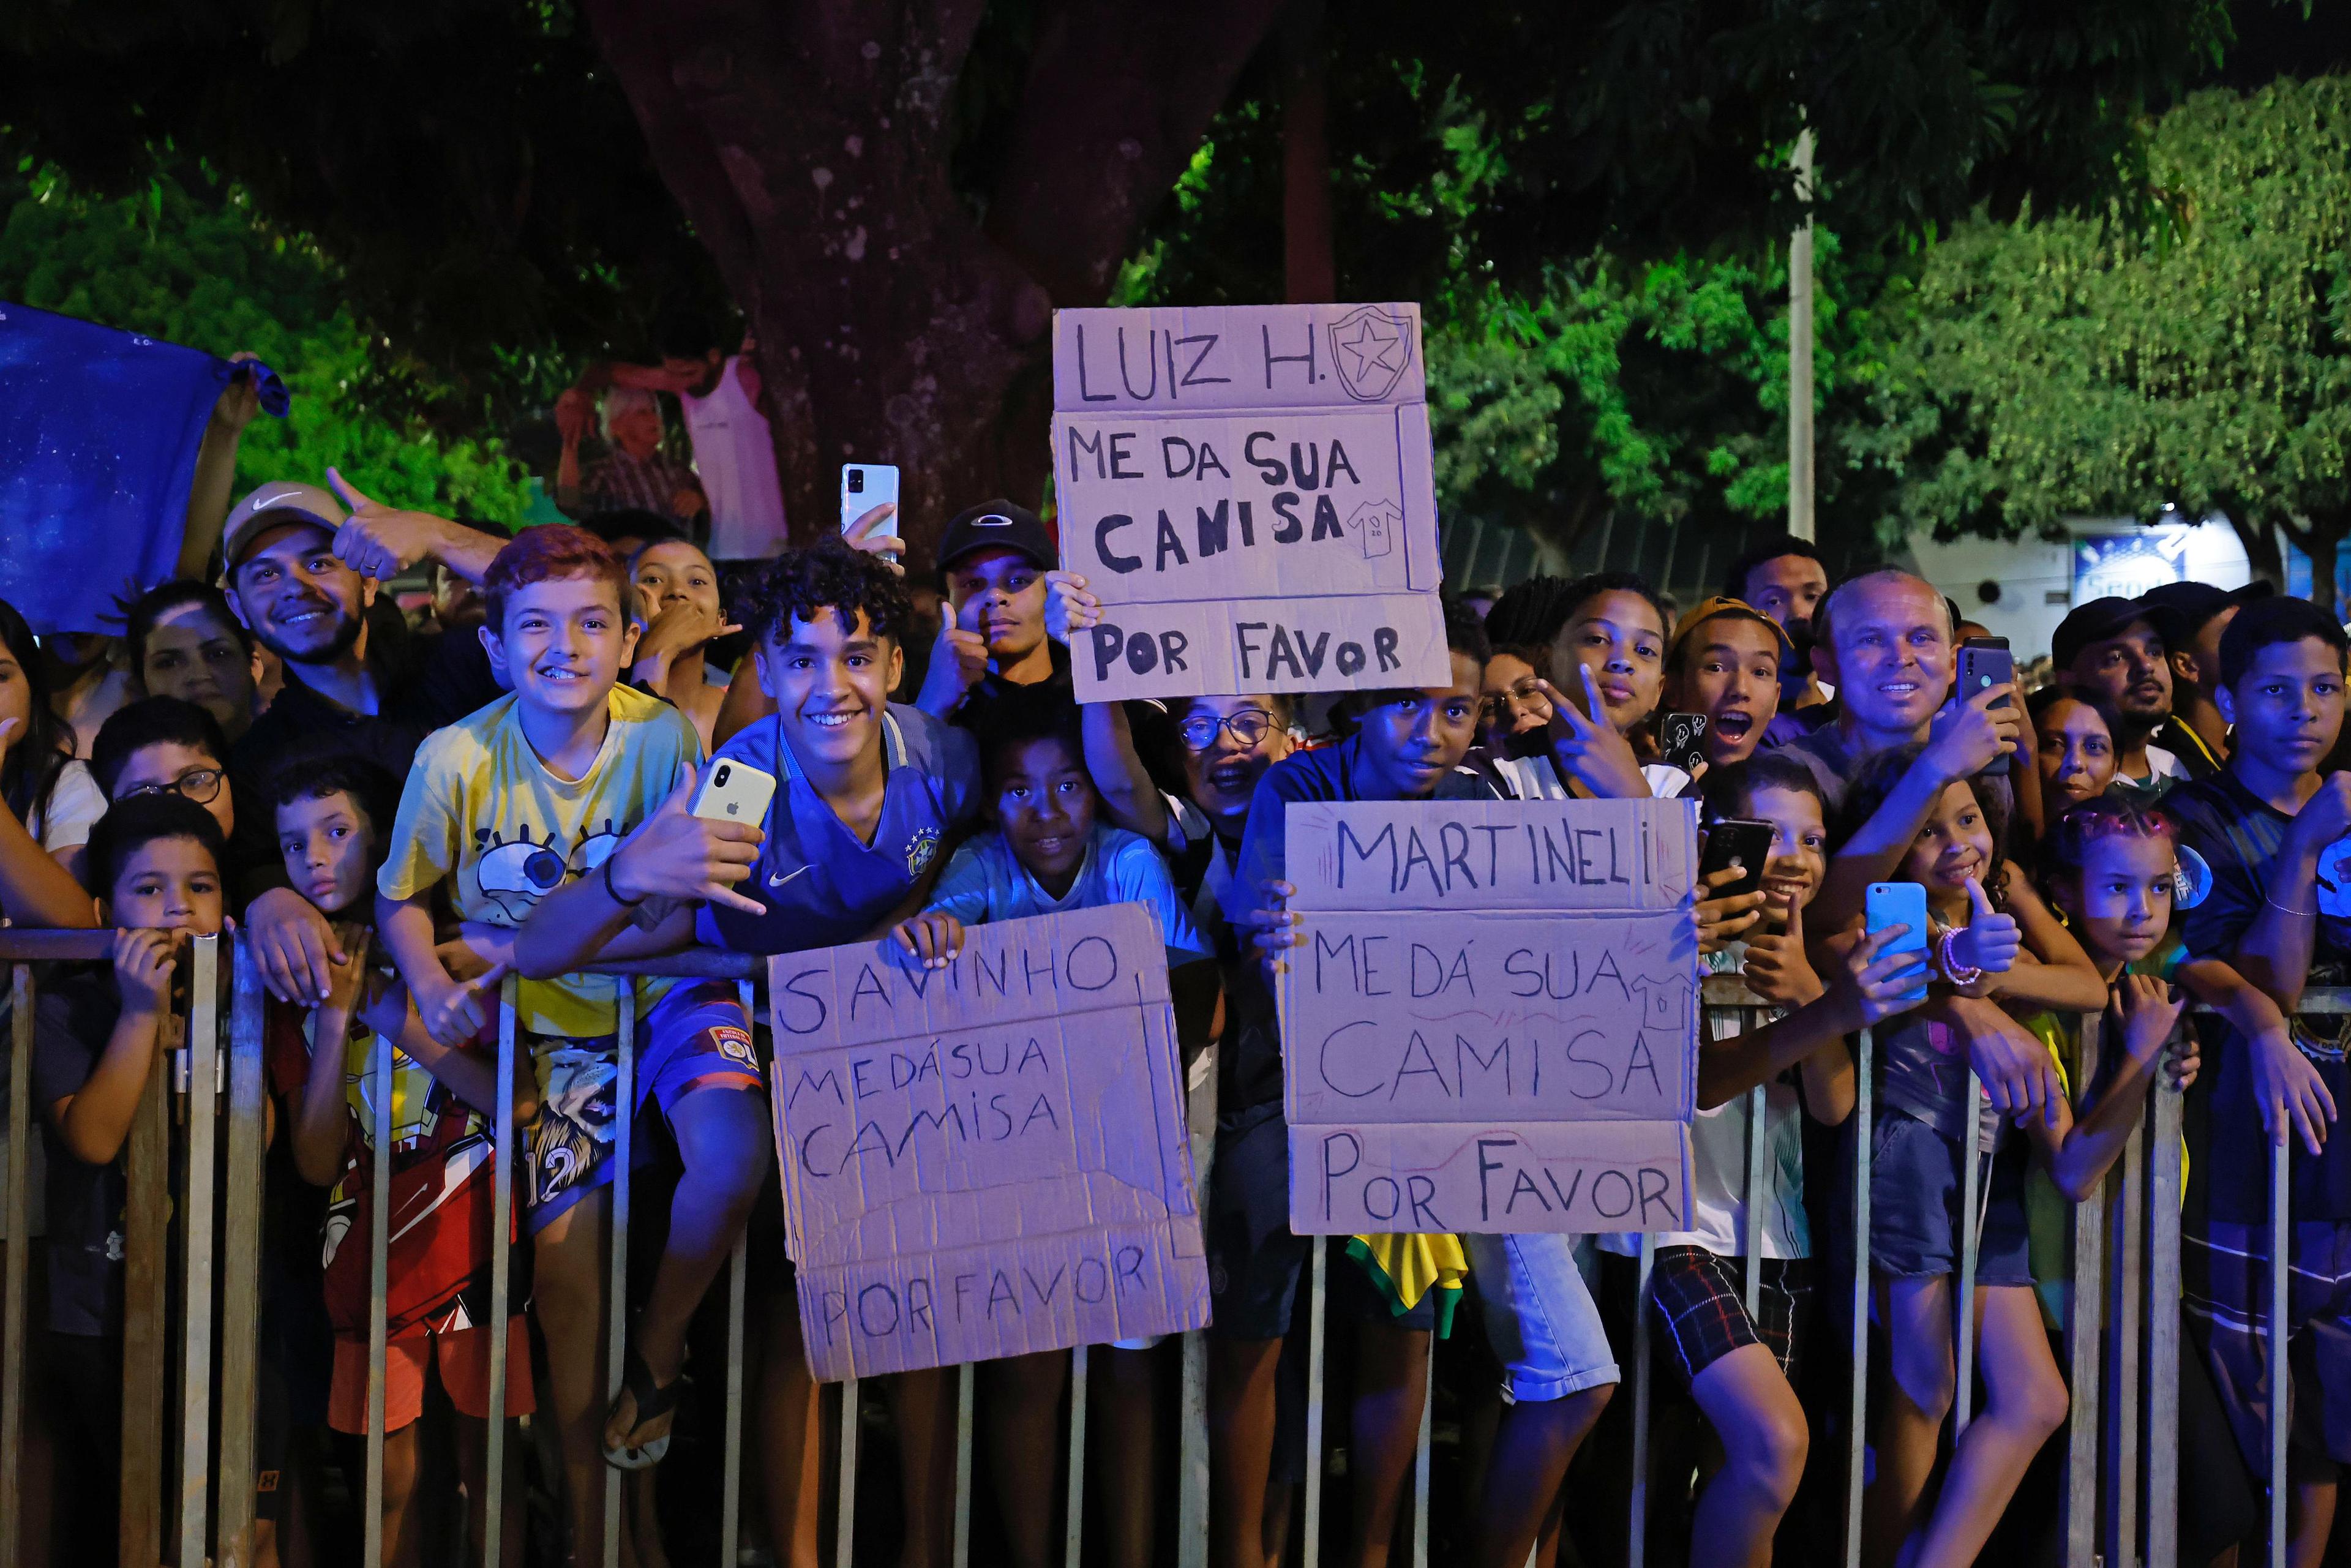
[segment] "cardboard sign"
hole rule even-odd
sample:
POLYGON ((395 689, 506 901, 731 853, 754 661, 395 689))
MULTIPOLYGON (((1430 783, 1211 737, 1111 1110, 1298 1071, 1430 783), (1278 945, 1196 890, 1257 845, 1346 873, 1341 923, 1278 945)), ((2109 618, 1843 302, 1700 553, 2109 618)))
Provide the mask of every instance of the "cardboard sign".
POLYGON ((1303 934, 1279 991, 1290 1158, 1290 1228, 1299 1234, 1675 1230, 1687 1228, 1688 1134, 1697 1072, 1698 967, 1694 924, 1695 805, 1683 800, 1293 803, 1286 815, 1286 866, 1303 934))
POLYGON ((1207 1284, 1162 934, 1143 904, 972 926, 959 958, 946 970, 925 971, 893 940, 774 956, 769 972, 775 1048, 771 1086, 790 1253, 796 1261, 803 1339, 816 1377, 835 1380, 1185 1330, 1207 1322, 1207 1284))
POLYGON ((1437 595, 1440 574, 1418 308, 1416 304, 1058 311, 1055 316, 1053 448, 1063 568, 1082 575, 1104 606, 1103 622, 1071 638, 1075 686, 1081 701, 1228 693, 1324 691, 1447 684, 1449 668, 1437 595))

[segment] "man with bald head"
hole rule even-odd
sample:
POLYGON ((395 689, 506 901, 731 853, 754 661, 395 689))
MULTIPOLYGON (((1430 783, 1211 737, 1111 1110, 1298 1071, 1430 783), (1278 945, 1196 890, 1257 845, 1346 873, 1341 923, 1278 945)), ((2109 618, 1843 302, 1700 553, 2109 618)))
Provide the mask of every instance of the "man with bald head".
MULTIPOLYGON (((1864 912, 1867 886, 1891 877, 1949 785, 1978 774, 2019 743, 2022 711, 2009 685, 1992 687, 1962 703, 1951 700, 1956 647, 1950 606, 1930 584, 1907 572, 1886 567, 1852 578, 1827 595, 1816 622, 1815 668, 1821 679, 1837 688, 1839 718, 1780 748, 1810 768, 1834 816, 1865 762, 1879 753, 1923 742, 1923 747, 1877 810, 1840 845, 1805 921, 1816 930, 1836 931, 1864 912)), ((2061 1091, 2048 1052, 1994 1005, 1978 998, 1954 997, 1935 1000, 1925 1013, 1958 1030, 1993 1103, 2003 1113, 2039 1110, 2061 1091)))

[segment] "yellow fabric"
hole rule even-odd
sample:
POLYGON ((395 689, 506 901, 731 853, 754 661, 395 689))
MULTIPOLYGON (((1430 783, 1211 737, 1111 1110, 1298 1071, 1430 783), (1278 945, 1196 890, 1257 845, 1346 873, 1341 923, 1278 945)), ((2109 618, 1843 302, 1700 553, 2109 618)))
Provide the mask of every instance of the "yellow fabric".
MULTIPOLYGON (((2067 1201, 2046 1171, 2035 1167, 2028 1176, 2026 1197, 2030 1259, 2037 1297, 2049 1328, 2064 1330, 2073 1273, 2072 1256, 2074 1205, 2067 1201)), ((2072 1085, 2080 1071, 2079 1014, 2042 1013, 2023 1021, 2023 1026, 2049 1047, 2069 1101, 2073 1098, 2072 1085)), ((2177 969, 2181 955, 2176 950, 2151 956, 2144 967, 2133 965, 2133 972, 2153 972, 2168 978, 2177 969)), ((2186 1191, 2187 1149, 2182 1138, 2182 1192, 2186 1191)))
MULTIPOLYGON (((395 1046, 392 1051, 392 1131, 396 1152, 435 1132, 438 1121, 430 1105, 436 1082, 430 1073, 395 1046)), ((376 1033, 365 1024, 354 1018, 344 1045, 343 1086, 346 1103, 357 1120, 363 1142, 372 1149, 376 1126, 373 1105, 376 1033)), ((304 1013, 300 1026, 316 1062, 316 1010, 304 1013)), ((330 1192, 330 1202, 340 1203, 349 1197, 341 1184, 351 1173, 346 1172, 330 1192)), ((476 1130, 484 1124, 478 1113, 465 1109, 466 1121, 476 1130)))
POLYGON ((1452 1312, 1468 1274, 1468 1261, 1458 1237, 1451 1233, 1395 1233, 1351 1237, 1346 1251, 1367 1270, 1374 1284, 1389 1299, 1395 1313, 1400 1316, 1413 1310, 1432 1291, 1440 1293, 1437 1307, 1438 1337, 1448 1334, 1452 1312))
MULTIPOLYGON (((459 917, 518 928, 543 896, 565 882, 596 873, 606 857, 700 762, 700 744, 693 726, 674 706, 627 686, 615 686, 608 695, 609 732, 593 765, 579 781, 561 779, 541 762, 521 729, 517 700, 512 694, 427 737, 408 778, 378 890, 388 899, 404 900, 445 881, 459 917)), ((611 979, 571 977, 521 984, 518 1023, 535 1034, 577 1040, 609 1035, 616 1029, 611 979)), ((648 1007, 668 988, 665 980, 638 987, 638 1007, 648 1007)))
MULTIPOLYGON (((2036 1296, 2049 1327, 2062 1330, 2070 1290, 2073 1208, 2044 1169, 2036 1167, 2028 1175, 2025 1202, 2028 1223, 2029 1256, 2036 1296)), ((2079 1065, 2079 1032, 2053 1013, 2043 1012, 2022 1021, 2023 1027, 2048 1048, 2069 1101, 2072 1097, 2071 1086, 2079 1065)))

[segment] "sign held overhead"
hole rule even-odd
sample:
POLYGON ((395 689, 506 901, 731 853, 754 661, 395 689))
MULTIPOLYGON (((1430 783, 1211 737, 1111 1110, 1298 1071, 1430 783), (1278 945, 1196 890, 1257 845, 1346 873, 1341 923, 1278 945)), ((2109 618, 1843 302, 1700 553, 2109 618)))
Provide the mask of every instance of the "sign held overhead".
POLYGON ((1418 306, 1392 304, 1062 311, 1055 313, 1053 453, 1063 568, 1082 575, 1104 606, 1102 623, 1072 638, 1077 694, 1085 701, 1242 692, 1338 690, 1445 685, 1450 678, 1437 595, 1440 576, 1418 306))

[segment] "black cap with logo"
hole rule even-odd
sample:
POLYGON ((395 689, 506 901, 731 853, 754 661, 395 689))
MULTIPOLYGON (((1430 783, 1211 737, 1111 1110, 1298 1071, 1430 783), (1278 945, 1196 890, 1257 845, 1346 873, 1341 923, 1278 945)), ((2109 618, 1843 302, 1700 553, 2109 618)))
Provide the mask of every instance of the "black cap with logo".
POLYGON ((998 498, 964 510, 949 521, 943 534, 937 558, 942 574, 962 558, 983 549, 1004 549, 1026 557, 1042 570, 1058 566, 1058 549, 1050 531, 1034 511, 998 498))

